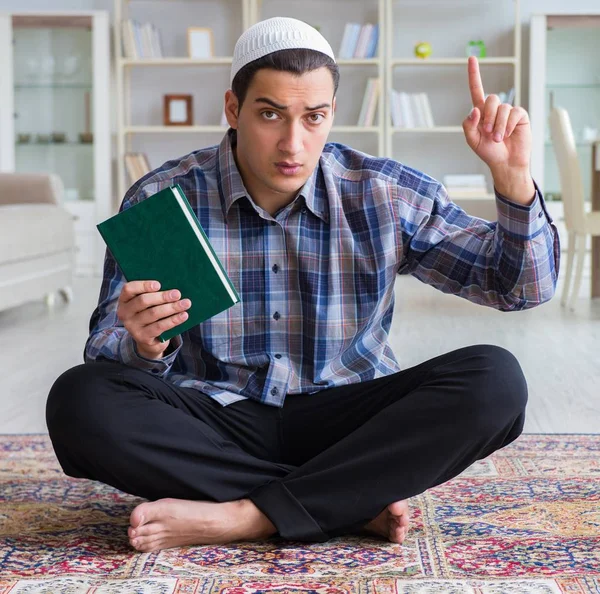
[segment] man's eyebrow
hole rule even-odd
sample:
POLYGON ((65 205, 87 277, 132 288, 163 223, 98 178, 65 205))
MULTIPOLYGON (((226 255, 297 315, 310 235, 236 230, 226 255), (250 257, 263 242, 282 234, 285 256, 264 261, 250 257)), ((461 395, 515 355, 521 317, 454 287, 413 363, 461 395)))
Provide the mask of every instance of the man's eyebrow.
MULTIPOLYGON (((260 97, 255 99, 255 103, 265 103, 277 109, 283 110, 287 110, 289 106, 281 105, 268 98, 264 97, 260 97)), ((318 109, 329 108, 332 106, 328 103, 323 103, 318 105, 310 107, 305 108, 306 111, 313 111, 318 109)))

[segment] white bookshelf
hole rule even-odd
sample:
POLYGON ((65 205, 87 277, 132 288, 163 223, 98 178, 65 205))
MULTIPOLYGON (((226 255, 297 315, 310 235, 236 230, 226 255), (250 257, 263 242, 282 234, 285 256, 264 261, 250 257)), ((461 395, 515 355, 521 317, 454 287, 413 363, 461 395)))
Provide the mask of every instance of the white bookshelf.
MULTIPOLYGON (((190 126, 159 126, 156 117, 141 121, 132 119, 132 97, 135 93, 135 73, 146 72, 160 79, 163 88, 154 88, 152 101, 162 100, 162 94, 179 92, 161 80, 179 69, 189 72, 222 72, 222 93, 213 103, 220 103, 228 85, 228 75, 235 41, 246 28, 261 20, 275 16, 294 17, 319 26, 337 55, 346 22, 378 23, 380 28, 377 57, 371 58, 338 60, 341 76, 337 99, 336 121, 328 140, 341 142, 377 156, 388 156, 411 165, 413 157, 417 160, 417 167, 439 179, 442 169, 439 163, 458 148, 466 146, 461 123, 468 111, 450 121, 437 120, 433 128, 399 128, 392 126, 390 92, 399 81, 400 72, 414 86, 440 72, 463 76, 467 95, 466 58, 463 43, 462 54, 443 50, 441 38, 453 39, 459 26, 460 33, 476 39, 480 27, 484 27, 489 56, 479 60, 486 92, 499 92, 488 82, 495 80, 495 72, 501 72, 515 90, 515 105, 519 105, 521 98, 521 30, 519 0, 508 0, 501 9, 506 13, 506 3, 513 9, 512 17, 497 23, 490 23, 485 10, 494 4, 472 0, 455 0, 451 22, 436 15, 449 4, 443 0, 422 0, 417 3, 410 0, 329 0, 326 4, 315 0, 219 0, 210 7, 226 2, 240 12, 235 24, 229 19, 213 22, 208 14, 202 25, 213 28, 215 39, 223 35, 230 41, 221 45, 221 56, 200 60, 178 55, 157 59, 132 59, 123 57, 120 22, 131 16, 137 5, 144 5, 144 16, 137 15, 137 20, 152 21, 152 13, 160 7, 209 5, 203 0, 142 2, 137 0, 115 0, 115 49, 117 73, 117 154, 119 197, 123 196, 129 184, 125 179, 124 154, 130 151, 145 151, 145 147, 170 142, 175 146, 170 157, 185 153, 192 139, 196 148, 216 144, 226 128, 219 125, 217 118, 190 126), (424 30, 422 41, 430 41, 434 46, 434 54, 426 60, 417 59, 410 51, 398 51, 397 45, 403 40, 402 27, 406 11, 412 11, 414 29, 437 18, 440 22, 440 36, 432 29, 424 30), (366 127, 353 125, 357 118, 368 77, 378 77, 381 83, 375 125, 366 127), (473 22, 470 30, 460 29, 466 11, 474 12, 476 6, 482 18, 473 22), (409 153, 398 149, 398 143, 410 144, 409 153), (437 170, 429 168, 429 163, 438 163, 437 170), (308 11, 311 5, 319 10, 308 11)), ((449 89, 446 104, 450 106, 464 103, 464 96, 456 99, 454 90, 449 89)), ((477 156, 463 156, 472 165, 472 172, 483 172, 477 156)), ((188 25, 199 24, 182 18, 176 35, 184 35, 188 25)), ((200 81, 194 92, 194 99, 204 97, 200 81)), ((450 162, 446 173, 460 172, 450 162)), ((481 200, 488 200, 494 195, 488 194, 481 200)), ((214 114, 221 109, 215 105, 214 114)), ((161 21, 154 22, 161 29, 161 21)))
MULTIPOLYGON (((384 42, 384 30, 385 0, 371 0, 367 2, 356 2, 356 12, 339 19, 340 7, 346 0, 333 0, 328 6, 333 14, 306 18, 306 3, 272 0, 228 0, 241 10, 241 28, 231 32, 230 38, 235 39, 247 28, 260 20, 274 16, 288 16, 308 21, 312 24, 323 23, 329 30, 323 32, 337 53, 346 21, 351 21, 353 16, 357 21, 378 23, 380 27, 378 56, 371 58, 338 60, 341 72, 340 90, 343 95, 346 79, 356 78, 355 92, 348 93, 352 101, 347 103, 345 94, 338 104, 343 106, 338 109, 330 140, 360 146, 362 142, 373 150, 366 150, 382 156, 385 151, 385 109, 384 92, 385 58, 383 54, 384 42), (381 83, 375 126, 352 126, 353 113, 358 111, 368 76, 377 76, 381 83), (351 107, 344 113, 346 106, 351 107)), ((140 138, 157 135, 161 138, 197 138, 197 148, 214 144, 218 134, 223 134, 227 128, 217 125, 169 126, 134 122, 132 111, 132 99, 135 89, 135 76, 138 71, 152 69, 153 77, 175 69, 198 68, 198 72, 219 67, 228 75, 232 59, 231 55, 218 56, 208 59, 193 59, 183 56, 171 56, 162 58, 133 59, 123 57, 121 21, 136 17, 137 0, 114 0, 114 44, 116 61, 117 115, 117 147, 118 197, 122 198, 130 184, 125 171, 124 156, 127 152, 143 150, 140 138)), ((144 3, 145 16, 138 15, 137 20, 152 20, 152 10, 163 5, 176 4, 170 0, 157 0, 144 3)), ((179 34, 184 36, 188 25, 196 24, 182 19, 179 34)), ((186 5, 202 4, 203 0, 190 0, 186 5)), ((152 99, 155 103, 163 93, 160 89, 152 99)), ((208 18, 204 24, 218 31, 208 18)), ((164 93, 175 93, 174 89, 165 87, 164 93)), ((199 96, 200 87, 194 95, 199 96)), ((223 96, 227 87, 223 85, 223 96)), ((183 154, 184 150, 178 150, 178 154, 183 154)))
MULTIPOLYGON (((501 3, 504 11, 509 4, 512 9, 512 19, 494 24, 492 16, 483 14, 494 4, 469 0, 457 0, 451 3, 434 0, 423 0, 419 3, 402 0, 386 0, 384 48, 386 103, 385 132, 385 154, 427 173, 439 180, 447 173, 484 173, 489 176, 484 164, 467 148, 461 123, 471 106, 468 88, 466 42, 470 39, 485 39, 487 48, 487 57, 478 59, 486 93, 496 93, 500 90, 493 85, 496 80, 508 78, 515 92, 514 104, 519 106, 521 98, 521 28, 519 0, 511 0, 501 3), (435 126, 429 128, 401 128, 392 126, 391 105, 392 89, 425 92, 439 103, 432 106, 435 126), (430 57, 423 59, 415 57, 412 53, 415 42, 431 42, 433 51, 430 57), (453 79, 446 92, 432 82, 434 76, 443 79, 453 79), (460 76, 464 90, 458 97, 456 81, 460 76), (439 117, 440 110, 457 114, 450 118, 439 117), (461 24, 474 13, 473 22, 461 24), (497 75, 508 68, 510 75, 497 75), (459 172, 458 167, 471 168, 459 172), (462 111, 456 109, 457 105, 464 106, 462 111), (509 34, 512 38, 510 42, 505 39, 509 34), (480 10, 480 18, 475 14, 480 10)), ((467 210, 473 208, 475 202, 493 200, 494 194, 489 192, 479 198, 452 198, 467 210)), ((495 212, 492 208, 483 206, 493 217, 495 212)), ((491 177, 487 184, 492 191, 491 177)))

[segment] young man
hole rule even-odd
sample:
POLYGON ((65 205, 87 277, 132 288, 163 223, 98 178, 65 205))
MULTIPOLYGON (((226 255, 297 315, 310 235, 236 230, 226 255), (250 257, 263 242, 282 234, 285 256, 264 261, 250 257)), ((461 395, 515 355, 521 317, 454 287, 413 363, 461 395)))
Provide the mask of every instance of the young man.
POLYGON ((409 273, 443 291, 507 312, 532 307, 553 297, 558 270, 558 236, 529 172, 530 127, 526 111, 484 96, 476 59, 469 60, 470 90, 474 108, 463 124, 468 144, 490 168, 495 185, 498 223, 471 218, 449 200, 443 186, 428 176, 387 158, 374 158, 326 140, 333 124, 339 73, 330 46, 316 30, 294 19, 275 18, 254 25, 237 40, 225 106, 230 129, 218 147, 203 149, 167 163, 134 184, 123 199, 123 210, 171 184, 180 183, 241 297, 242 302, 165 344, 156 340, 161 331, 181 323, 190 304, 176 291, 164 291, 152 280, 126 282, 109 251, 98 305, 92 316, 84 363, 62 374, 51 389, 47 407, 47 423, 57 456, 67 475, 97 480, 149 500, 132 511, 128 533, 131 544, 142 552, 183 545, 267 538, 274 534, 294 540, 319 541, 365 529, 400 544, 409 530, 407 499, 445 481, 518 437, 524 424, 527 385, 517 360, 504 349, 484 344, 461 349, 401 371, 386 340, 392 318, 395 275, 409 273))

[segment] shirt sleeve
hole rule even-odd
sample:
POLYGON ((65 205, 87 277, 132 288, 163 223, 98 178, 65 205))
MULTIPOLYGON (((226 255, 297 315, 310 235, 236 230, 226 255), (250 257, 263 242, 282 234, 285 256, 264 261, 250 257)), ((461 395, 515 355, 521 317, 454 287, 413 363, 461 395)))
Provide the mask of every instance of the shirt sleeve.
POLYGON ((545 206, 543 198, 536 183, 534 201, 528 206, 516 204, 496 192, 495 197, 498 219, 495 223, 468 215, 464 210, 450 200, 444 186, 436 182, 419 184, 418 191, 400 187, 398 205, 401 232, 402 258, 398 273, 412 275, 446 293, 454 294, 473 302, 506 311, 527 309, 548 301, 554 294, 559 270, 560 246, 558 232, 545 206))
MULTIPOLYGON (((168 348, 168 354, 161 359, 157 360, 148 359, 140 355, 137 351, 135 342, 117 315, 118 300, 126 280, 112 255, 110 250, 106 249, 102 282, 97 306, 92 314, 89 324, 89 335, 84 348, 84 359, 85 363, 100 361, 114 361, 145 370, 160 377, 168 374, 182 345, 182 337, 178 336, 172 338, 168 348)), ((140 190, 134 195, 135 185, 126 195, 120 210, 124 210, 136 202, 135 196, 139 196, 140 190)))

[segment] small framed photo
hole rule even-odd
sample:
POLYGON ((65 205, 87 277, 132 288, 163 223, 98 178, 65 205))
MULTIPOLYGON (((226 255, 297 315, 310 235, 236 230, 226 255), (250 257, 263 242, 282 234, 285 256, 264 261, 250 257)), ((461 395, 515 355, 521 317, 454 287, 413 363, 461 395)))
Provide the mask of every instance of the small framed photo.
POLYGON ((187 28, 188 42, 188 54, 190 58, 210 58, 214 56, 214 45, 213 32, 211 28, 192 27, 187 28))
POLYGON ((167 126, 191 126, 193 122, 193 106, 192 95, 186 94, 178 95, 164 95, 164 125, 167 126))

